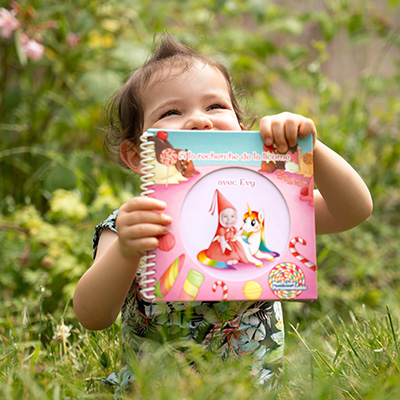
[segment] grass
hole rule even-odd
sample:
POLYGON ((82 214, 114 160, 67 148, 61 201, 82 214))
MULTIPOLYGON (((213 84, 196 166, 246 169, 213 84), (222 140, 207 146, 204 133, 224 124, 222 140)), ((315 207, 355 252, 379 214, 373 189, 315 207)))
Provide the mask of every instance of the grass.
POLYGON ((381 399, 392 398, 399 390, 400 381, 399 370, 398 329, 388 307, 385 314, 369 314, 364 308, 358 312, 350 311, 347 322, 340 318, 334 322, 329 316, 319 321, 314 325, 301 334, 294 326, 290 333, 296 339, 292 349, 288 355, 287 367, 285 376, 290 380, 282 385, 283 393, 287 393, 281 398, 306 399, 320 399, 324 398, 341 399, 381 399), (296 357, 299 353, 303 355, 304 363, 298 363, 296 357), (291 375, 296 377, 295 382, 291 381, 291 375), (305 394, 303 389, 309 387, 309 391, 305 394), (302 351, 298 341, 304 346, 302 351), (289 397, 290 392, 297 394, 289 397), (307 356, 309 360, 307 368, 307 356))
MULTIPOLYGON (((400 392, 399 333, 399 322, 388 307, 381 313, 368 311, 365 306, 357 310, 352 310, 342 316, 328 315, 307 325, 305 329, 290 325, 286 326, 287 340, 284 368, 278 387, 272 388, 259 386, 249 374, 250 359, 220 361, 198 347, 188 344, 185 357, 170 344, 149 349, 140 361, 132 357, 131 363, 136 379, 131 392, 122 398, 147 399, 226 399, 233 400, 274 398, 278 400, 295 399, 393 399, 400 392)), ((6 318, 1 324, 0 397, 5 400, 18 399, 104 399, 113 398, 113 388, 102 385, 102 378, 121 367, 120 347, 121 331, 118 323, 111 328, 101 332, 89 332, 80 327, 69 327, 63 337, 57 323, 49 317, 45 324, 53 326, 53 332, 60 332, 47 341, 39 338, 37 322, 27 321, 23 312, 19 319, 6 318)))

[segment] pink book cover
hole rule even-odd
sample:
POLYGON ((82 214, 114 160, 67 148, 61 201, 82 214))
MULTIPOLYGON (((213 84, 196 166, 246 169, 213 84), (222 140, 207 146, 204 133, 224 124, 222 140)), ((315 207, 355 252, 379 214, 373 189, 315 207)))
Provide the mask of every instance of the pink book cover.
POLYGON ((281 155, 274 146, 265 146, 258 131, 192 131, 148 130, 142 137, 142 195, 164 200, 167 205, 165 213, 172 216, 173 220, 168 234, 159 237, 159 247, 143 256, 139 276, 140 291, 146 299, 158 302, 189 301, 239 301, 274 300, 309 301, 317 298, 317 283, 316 264, 312 134, 298 141, 298 145, 281 155))

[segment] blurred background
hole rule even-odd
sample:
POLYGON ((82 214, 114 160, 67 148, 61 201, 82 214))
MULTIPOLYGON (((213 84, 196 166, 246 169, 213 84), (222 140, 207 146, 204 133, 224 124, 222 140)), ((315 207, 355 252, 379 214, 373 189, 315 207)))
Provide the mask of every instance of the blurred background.
POLYGON ((138 180, 115 164, 103 151, 104 110, 106 102, 125 80, 131 70, 140 66, 150 54, 155 33, 167 30, 182 42, 223 62, 230 71, 243 103, 249 111, 249 118, 288 111, 302 114, 315 120, 320 139, 350 162, 368 184, 374 199, 374 214, 362 225, 348 232, 318 238, 318 275, 320 299, 310 304, 284 304, 288 324, 304 327, 328 314, 334 321, 348 318, 348 311, 361 308, 384 314, 388 305, 393 315, 399 316, 400 276, 400 184, 400 95, 400 0, 307 0, 303 1, 233 0, 141 0, 81 1, 21 0, 17 2, 0 1, 0 304, 0 333, 4 344, 22 332, 46 346, 51 342, 56 326, 61 320, 71 327, 78 327, 71 305, 71 297, 78 279, 91 263, 93 227, 130 197, 138 194, 138 180))

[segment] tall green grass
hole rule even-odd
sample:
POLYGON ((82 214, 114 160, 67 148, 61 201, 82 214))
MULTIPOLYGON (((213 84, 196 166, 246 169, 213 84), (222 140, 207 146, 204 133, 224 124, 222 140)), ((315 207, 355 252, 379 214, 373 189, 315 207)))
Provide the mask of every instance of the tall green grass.
MULTIPOLYGON (((142 358, 132 357, 130 363, 136 377, 130 388, 121 397, 147 400, 160 399, 226 400, 263 399, 341 399, 374 400, 393 399, 400 391, 399 321, 388 307, 385 313, 368 312, 364 306, 357 310, 352 310, 343 318, 336 315, 329 315, 311 323, 304 329, 291 325, 286 327, 288 334, 284 367, 278 380, 262 386, 250 374, 250 359, 230 359, 223 361, 193 344, 179 345, 179 349, 172 343, 161 345, 149 345, 142 358)), ((81 328, 72 328, 69 336, 65 338, 55 336, 46 347, 38 338, 36 329, 21 315, 21 319, 12 321, 8 319, 1 324, 0 397, 5 400, 30 399, 105 399, 113 397, 114 388, 102 385, 102 379, 121 368, 121 333, 119 323, 104 332, 88 332, 81 328)), ((57 332, 56 320, 51 322, 57 332)))

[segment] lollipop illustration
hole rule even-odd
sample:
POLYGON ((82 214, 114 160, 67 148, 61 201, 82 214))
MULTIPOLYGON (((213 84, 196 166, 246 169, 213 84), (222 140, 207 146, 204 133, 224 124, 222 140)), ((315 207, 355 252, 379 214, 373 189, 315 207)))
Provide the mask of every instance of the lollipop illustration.
MULTIPOLYGON (((307 152, 309 153, 304 154, 303 159, 304 164, 305 164, 307 169, 306 176, 309 177, 310 175, 310 168, 312 168, 313 162, 313 153, 311 152, 307 152)), ((312 169, 311 172, 312 174, 312 169)))
POLYGON ((168 187, 168 183, 169 167, 175 165, 178 159, 177 152, 172 148, 165 148, 160 154, 160 160, 163 165, 167 166, 166 185, 166 187, 168 187))
POLYGON ((277 265, 271 270, 269 277, 269 284, 271 289, 275 295, 281 299, 286 300, 292 300, 294 299, 305 290, 307 290, 305 278, 303 271, 295 264, 289 262, 285 262, 277 265))

